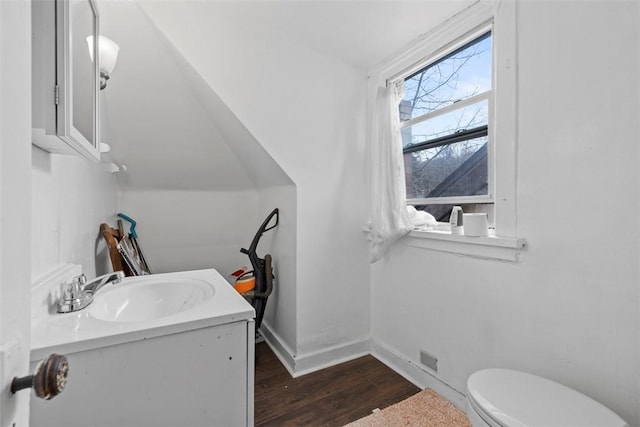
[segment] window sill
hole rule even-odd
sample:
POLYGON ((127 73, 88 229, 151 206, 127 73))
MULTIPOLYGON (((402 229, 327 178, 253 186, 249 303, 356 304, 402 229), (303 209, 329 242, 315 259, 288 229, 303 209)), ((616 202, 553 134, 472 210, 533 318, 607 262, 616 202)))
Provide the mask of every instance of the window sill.
POLYGON ((495 230, 489 230, 489 235, 485 237, 476 237, 460 235, 452 235, 447 224, 439 224, 433 229, 415 229, 408 234, 408 245, 412 247, 432 250, 487 259, 516 262, 520 260, 520 254, 526 243, 524 238, 495 236, 495 230))

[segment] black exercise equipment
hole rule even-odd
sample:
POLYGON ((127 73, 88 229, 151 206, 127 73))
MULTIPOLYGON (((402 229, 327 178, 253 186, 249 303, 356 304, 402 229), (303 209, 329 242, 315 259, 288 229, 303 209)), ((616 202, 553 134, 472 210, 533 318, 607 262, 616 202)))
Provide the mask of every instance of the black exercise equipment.
POLYGON ((255 279, 255 288, 242 294, 252 305, 256 312, 255 328, 257 332, 260 327, 268 298, 273 289, 273 279, 272 256, 266 253, 263 259, 257 256, 256 250, 260 239, 264 233, 278 226, 279 218, 279 209, 275 208, 267 217, 258 230, 254 237, 248 250, 242 247, 240 251, 248 256, 252 266, 255 279), (275 215, 275 224, 269 225, 275 215))

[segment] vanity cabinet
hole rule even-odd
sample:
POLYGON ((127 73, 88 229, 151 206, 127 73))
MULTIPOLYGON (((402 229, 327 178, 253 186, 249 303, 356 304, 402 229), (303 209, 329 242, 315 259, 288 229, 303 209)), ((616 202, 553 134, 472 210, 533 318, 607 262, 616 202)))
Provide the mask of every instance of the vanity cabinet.
POLYGON ((98 52, 99 17, 95 0, 32 0, 32 143, 49 152, 69 154, 78 153, 91 160, 98 161, 100 157, 99 142, 99 66, 97 58, 94 62, 91 57, 88 43, 93 43, 93 52, 98 52))

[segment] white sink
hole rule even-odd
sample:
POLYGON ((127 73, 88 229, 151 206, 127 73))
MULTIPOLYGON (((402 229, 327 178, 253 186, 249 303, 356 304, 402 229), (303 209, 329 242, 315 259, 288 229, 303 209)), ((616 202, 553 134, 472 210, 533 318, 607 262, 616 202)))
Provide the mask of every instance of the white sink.
POLYGON ((156 319, 174 315, 196 307, 210 300, 216 291, 210 282, 197 279, 183 277, 161 278, 155 275, 124 278, 120 283, 105 286, 95 294, 93 303, 87 307, 90 316, 100 320, 118 322, 135 322, 156 319))
MULTIPOLYGON (((255 310, 216 269, 203 269, 123 278, 121 283, 106 285, 95 294, 93 302, 83 310, 63 314, 49 312, 32 322, 31 341, 32 360, 39 360, 47 357, 52 353, 67 354, 205 328, 253 319, 255 310)), ((51 283, 49 292, 59 292, 59 281, 51 283)))

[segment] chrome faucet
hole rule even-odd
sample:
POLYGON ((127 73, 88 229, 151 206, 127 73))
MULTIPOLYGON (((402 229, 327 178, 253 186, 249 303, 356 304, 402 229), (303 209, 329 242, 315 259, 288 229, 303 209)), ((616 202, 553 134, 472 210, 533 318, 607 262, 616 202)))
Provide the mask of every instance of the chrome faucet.
POLYGON ((94 294, 100 289, 106 285, 119 283, 125 276, 121 270, 115 272, 106 274, 98 277, 88 282, 84 274, 74 277, 71 282, 66 285, 58 305, 58 313, 67 313, 81 310, 88 306, 93 300, 94 294))
POLYGON ((94 294, 103 287, 108 284, 116 284, 120 282, 125 276, 123 271, 118 271, 106 274, 98 277, 94 279, 89 282, 86 281, 86 276, 81 275, 81 282, 83 282, 81 286, 81 292, 90 292, 94 294))

